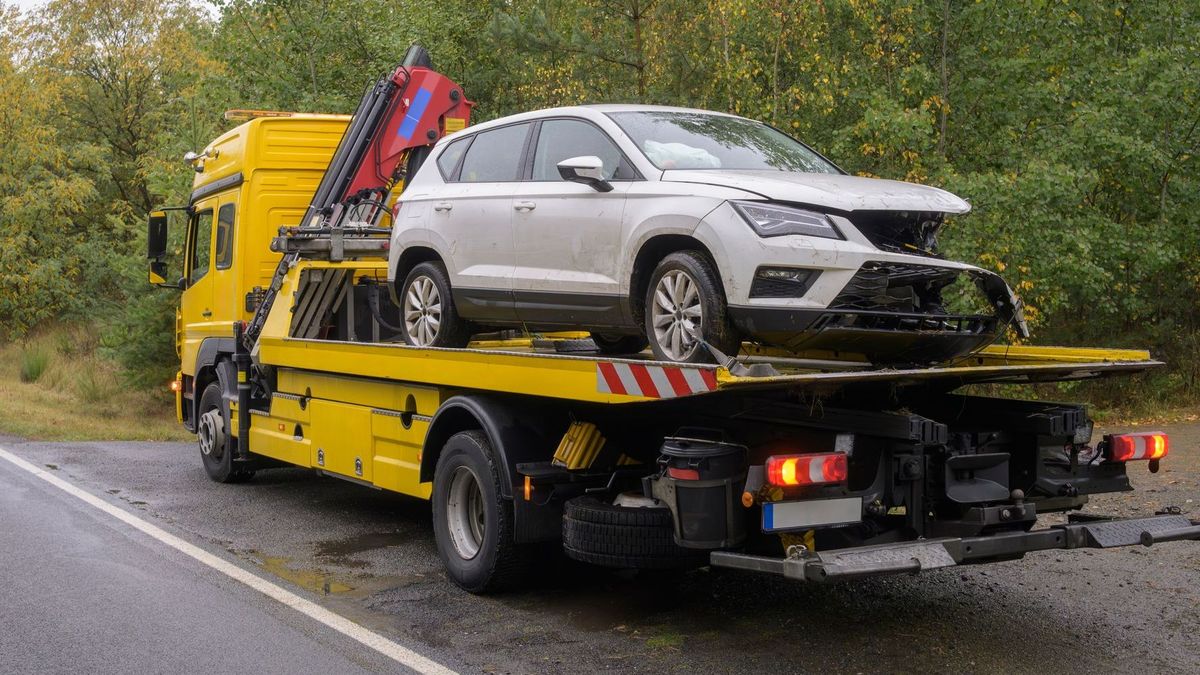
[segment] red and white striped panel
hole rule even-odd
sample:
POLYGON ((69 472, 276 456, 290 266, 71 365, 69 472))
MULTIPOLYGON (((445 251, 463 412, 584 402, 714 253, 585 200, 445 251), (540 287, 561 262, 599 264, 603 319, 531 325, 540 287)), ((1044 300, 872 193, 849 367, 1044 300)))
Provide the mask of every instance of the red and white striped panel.
POLYGON ((638 364, 634 363, 600 362, 597 366, 597 386, 599 392, 651 398, 671 398, 711 392, 717 389, 716 375, 712 369, 638 364))

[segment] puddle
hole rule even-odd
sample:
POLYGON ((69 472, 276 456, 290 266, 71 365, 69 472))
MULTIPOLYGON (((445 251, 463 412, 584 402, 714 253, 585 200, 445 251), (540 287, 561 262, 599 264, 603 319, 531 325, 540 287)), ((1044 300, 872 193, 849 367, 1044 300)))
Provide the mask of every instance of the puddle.
POLYGON ((408 542, 408 537, 399 532, 388 532, 384 533, 368 533, 344 539, 318 542, 315 547, 316 556, 340 561, 361 552, 404 544, 408 542))
POLYGON ((321 568, 305 568, 303 562, 282 556, 264 555, 255 550, 244 550, 228 549, 234 554, 253 563, 265 571, 307 590, 324 595, 363 599, 383 591, 419 584, 428 580, 425 575, 418 573, 395 575, 379 575, 366 573, 336 574, 321 568))
POLYGON ((330 575, 320 570, 309 570, 293 568, 290 560, 284 557, 264 556, 252 551, 253 561, 266 571, 305 589, 322 595, 343 594, 355 590, 355 588, 334 578, 330 575))

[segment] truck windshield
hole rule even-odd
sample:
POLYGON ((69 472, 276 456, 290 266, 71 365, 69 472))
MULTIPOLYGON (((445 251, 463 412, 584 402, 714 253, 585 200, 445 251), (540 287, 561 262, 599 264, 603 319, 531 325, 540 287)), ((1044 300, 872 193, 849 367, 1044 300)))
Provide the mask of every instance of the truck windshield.
POLYGON ((765 124, 740 117, 681 111, 633 111, 608 114, 658 169, 771 170, 812 173, 842 173, 839 169, 808 147, 783 133, 765 124))

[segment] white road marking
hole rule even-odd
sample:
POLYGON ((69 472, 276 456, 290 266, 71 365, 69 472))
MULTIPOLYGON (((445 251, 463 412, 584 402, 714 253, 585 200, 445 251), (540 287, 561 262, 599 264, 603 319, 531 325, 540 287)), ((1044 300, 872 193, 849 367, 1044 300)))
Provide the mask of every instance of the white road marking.
POLYGON ((421 674, 453 675, 456 671, 419 654, 256 575, 179 538, 144 520, 87 492, 0 447, 0 458, 44 480, 59 489, 215 570, 321 623, 421 674))

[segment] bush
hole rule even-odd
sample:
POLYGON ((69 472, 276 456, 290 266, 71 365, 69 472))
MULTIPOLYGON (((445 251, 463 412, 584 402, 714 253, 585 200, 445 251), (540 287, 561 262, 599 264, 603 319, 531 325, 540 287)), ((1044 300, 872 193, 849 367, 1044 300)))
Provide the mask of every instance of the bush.
POLYGON ((116 384, 110 373, 98 368, 88 368, 81 371, 76 380, 77 392, 82 400, 88 403, 98 404, 110 401, 117 390, 116 384))
POLYGON ((50 361, 50 354, 38 347, 29 347, 22 351, 20 359, 20 378, 22 382, 31 383, 38 381, 42 376, 48 366, 50 361))

